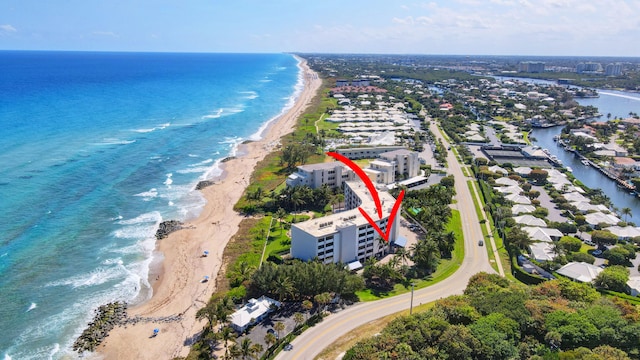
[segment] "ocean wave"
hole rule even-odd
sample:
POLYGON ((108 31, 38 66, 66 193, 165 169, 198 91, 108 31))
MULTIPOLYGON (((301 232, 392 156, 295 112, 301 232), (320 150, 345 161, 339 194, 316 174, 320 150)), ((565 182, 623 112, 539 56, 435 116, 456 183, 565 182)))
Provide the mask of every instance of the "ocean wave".
POLYGON ((33 301, 25 312, 29 312, 34 309, 37 308, 37 304, 34 302, 33 301))
POLYGON ((281 110, 279 114, 273 117, 261 125, 259 129, 253 134, 248 137, 249 140, 257 141, 262 139, 264 132, 272 122, 279 118, 288 112, 292 108, 304 89, 304 73, 301 68, 299 62, 298 64, 299 71, 296 84, 294 86, 293 92, 291 96, 282 99, 288 100, 285 105, 281 110))
POLYGON ((151 212, 145 213, 131 219, 119 221, 118 224, 125 225, 132 225, 144 223, 150 223, 152 222, 158 224, 162 221, 162 215, 157 211, 153 211, 151 212))
POLYGON ((147 133, 152 132, 158 130, 162 130, 170 126, 172 124, 170 123, 165 123, 156 126, 152 128, 135 129, 130 131, 132 131, 138 133, 147 133))
POLYGON ((244 94, 248 95, 244 98, 251 100, 255 99, 259 97, 258 93, 254 91, 241 91, 240 94, 244 94))
POLYGON ((122 277, 126 273, 123 264, 113 264, 116 266, 106 267, 100 267, 87 273, 78 275, 63 279, 51 282, 45 285, 45 287, 64 286, 69 286, 74 289, 104 284, 105 283, 122 277))
POLYGON ((154 198, 158 196, 158 192, 156 188, 153 188, 148 191, 133 195, 136 196, 145 198, 142 200, 146 201, 149 201, 154 198))
POLYGON ((183 169, 175 171, 180 174, 184 174, 201 173, 207 172, 210 169, 207 167, 190 167, 192 168, 183 169))
POLYGON ((97 143, 93 143, 93 145, 99 146, 120 145, 124 145, 131 144, 136 142, 136 140, 123 140, 115 138, 105 138, 104 137, 103 142, 97 143))
POLYGON ((263 83, 272 82, 272 80, 270 79, 261 79, 263 80, 259 80, 259 82, 265 82, 263 83))
POLYGON ((163 184, 168 186, 169 188, 172 183, 173 183, 173 179, 172 178, 173 174, 172 173, 168 173, 166 179, 163 184))

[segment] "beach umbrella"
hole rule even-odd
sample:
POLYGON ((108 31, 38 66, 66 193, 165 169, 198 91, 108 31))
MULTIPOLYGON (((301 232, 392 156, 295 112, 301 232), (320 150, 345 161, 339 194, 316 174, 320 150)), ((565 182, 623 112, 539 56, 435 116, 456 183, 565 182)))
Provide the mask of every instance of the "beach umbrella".
POLYGON ((205 250, 203 254, 204 254, 205 257, 208 256, 209 252, 210 251, 205 250))
POLYGON ((207 282, 209 280, 209 276, 207 276, 205 275, 202 281, 203 282, 207 282))
POLYGON ((157 335, 159 333, 160 329, 159 328, 155 328, 153 331, 154 335, 157 335))

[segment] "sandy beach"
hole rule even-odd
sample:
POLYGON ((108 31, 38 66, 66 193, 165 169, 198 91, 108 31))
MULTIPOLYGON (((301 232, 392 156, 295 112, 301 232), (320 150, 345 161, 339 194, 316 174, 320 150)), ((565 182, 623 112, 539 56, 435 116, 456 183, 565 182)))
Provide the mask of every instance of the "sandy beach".
POLYGON ((195 315, 197 310, 204 306, 215 290, 215 279, 222 263, 222 257, 225 246, 236 232, 243 217, 232 209, 241 196, 257 163, 279 143, 279 139, 293 130, 297 118, 303 113, 318 91, 322 81, 313 73, 303 60, 300 65, 304 73, 305 85, 295 104, 288 112, 277 119, 266 129, 262 139, 241 146, 237 157, 222 164, 224 172, 220 180, 202 190, 207 202, 199 218, 184 224, 188 228, 170 234, 167 238, 157 241, 156 251, 164 257, 160 270, 153 273, 149 279, 153 286, 153 296, 149 301, 128 310, 129 317, 160 318, 181 315, 181 320, 161 322, 140 321, 136 324, 118 327, 111 331, 108 338, 98 349, 98 355, 105 359, 168 359, 187 355, 193 338, 200 332, 204 323, 196 322, 195 315), (156 337, 151 337, 155 328, 161 330, 156 337), (206 257, 201 256, 206 249, 210 254, 206 257), (206 275, 211 281, 201 282, 206 275))

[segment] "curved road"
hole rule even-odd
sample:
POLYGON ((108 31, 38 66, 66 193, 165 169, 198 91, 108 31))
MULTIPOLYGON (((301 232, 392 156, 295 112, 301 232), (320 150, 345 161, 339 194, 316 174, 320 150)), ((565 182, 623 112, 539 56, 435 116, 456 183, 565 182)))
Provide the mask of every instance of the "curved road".
MULTIPOLYGON (((453 152, 449 152, 447 160, 449 165, 449 173, 454 175, 457 202, 455 206, 460 212, 464 238, 465 254, 463 264, 454 274, 445 280, 434 285, 414 292, 414 305, 430 302, 455 294, 461 294, 466 286, 470 277, 481 271, 495 273, 490 264, 485 247, 478 246, 478 240, 483 239, 479 221, 467 183, 468 178, 463 175, 460 165, 453 152)), ((280 360, 289 359, 312 360, 323 350, 345 334, 371 321, 410 308, 410 293, 401 295, 373 302, 360 303, 327 317, 320 323, 309 329, 292 341, 293 350, 281 352, 276 358, 280 360)), ((431 130, 438 139, 443 137, 432 120, 431 130)))

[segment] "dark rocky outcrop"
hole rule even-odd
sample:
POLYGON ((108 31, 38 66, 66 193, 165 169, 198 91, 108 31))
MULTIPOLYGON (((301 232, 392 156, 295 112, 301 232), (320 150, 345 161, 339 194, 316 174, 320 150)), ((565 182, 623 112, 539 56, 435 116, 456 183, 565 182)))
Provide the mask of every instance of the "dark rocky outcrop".
POLYGON ((210 180, 203 180, 205 181, 200 181, 196 186, 195 190, 200 190, 204 188, 215 184, 217 182, 210 180))
POLYGON ((159 228, 156 232, 156 239, 160 240, 166 238, 169 234, 173 232, 184 228, 182 222, 175 220, 169 220, 163 222, 159 224, 159 228))
POLYGON ((227 157, 221 160, 222 164, 223 163, 227 162, 236 158, 235 156, 229 156, 231 157, 227 157))
POLYGON ((111 329, 125 320, 127 316, 126 312, 127 304, 122 302, 113 302, 99 307, 93 320, 73 344, 73 350, 81 353, 85 351, 94 351, 97 346, 107 337, 109 332, 111 329))

